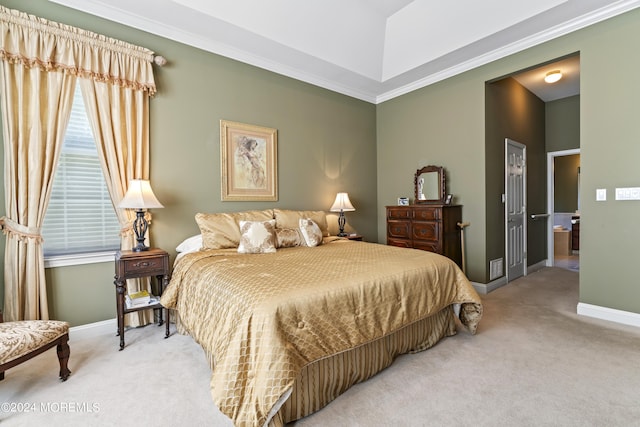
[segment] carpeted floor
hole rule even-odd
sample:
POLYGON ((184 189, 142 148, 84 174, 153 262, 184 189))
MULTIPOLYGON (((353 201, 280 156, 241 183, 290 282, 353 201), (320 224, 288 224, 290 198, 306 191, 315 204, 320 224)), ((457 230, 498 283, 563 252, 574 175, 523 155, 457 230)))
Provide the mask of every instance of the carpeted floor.
MULTIPOLYGON (((485 314, 475 337, 463 331, 425 352, 399 357, 392 366, 364 383, 355 386, 321 411, 295 423, 296 426, 608 426, 640 426, 640 329, 576 315, 578 299, 578 273, 560 268, 545 268, 484 296, 485 314)), ((231 426, 230 422, 213 406, 209 392, 209 369, 201 349, 191 338, 175 334, 163 340, 163 328, 151 325, 126 332, 127 348, 118 352, 118 339, 111 333, 76 340, 71 336, 70 378, 65 384, 58 381, 56 351, 51 351, 8 371, 0 386, 0 421, 3 426, 182 426, 231 426)))

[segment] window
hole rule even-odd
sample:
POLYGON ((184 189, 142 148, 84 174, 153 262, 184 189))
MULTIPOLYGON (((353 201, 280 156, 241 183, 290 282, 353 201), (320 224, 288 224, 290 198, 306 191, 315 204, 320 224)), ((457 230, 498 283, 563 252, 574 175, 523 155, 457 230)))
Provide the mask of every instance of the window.
MULTIPOLYGON (((61 256, 68 259, 70 254, 75 256, 108 251, 112 252, 120 248, 120 226, 115 213, 101 168, 95 143, 85 110, 80 88, 76 85, 71 115, 53 183, 50 201, 45 217, 42 232, 44 240, 43 246, 45 259, 50 261, 61 256)), ((62 265, 81 263, 83 262, 68 262, 62 265)))

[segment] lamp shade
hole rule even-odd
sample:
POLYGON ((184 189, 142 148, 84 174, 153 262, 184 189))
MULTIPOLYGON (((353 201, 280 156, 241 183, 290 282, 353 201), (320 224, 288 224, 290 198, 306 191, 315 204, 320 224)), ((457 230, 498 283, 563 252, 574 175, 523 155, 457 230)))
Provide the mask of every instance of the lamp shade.
POLYGON ((158 201, 151 188, 149 181, 147 180, 133 179, 135 180, 130 180, 128 189, 124 197, 118 205, 119 208, 141 209, 158 208, 163 208, 164 206, 158 201))
POLYGON ((330 209, 331 212, 350 211, 355 211, 355 209, 351 203, 349 199, 348 193, 344 192, 340 192, 342 193, 337 193, 336 199, 330 209))

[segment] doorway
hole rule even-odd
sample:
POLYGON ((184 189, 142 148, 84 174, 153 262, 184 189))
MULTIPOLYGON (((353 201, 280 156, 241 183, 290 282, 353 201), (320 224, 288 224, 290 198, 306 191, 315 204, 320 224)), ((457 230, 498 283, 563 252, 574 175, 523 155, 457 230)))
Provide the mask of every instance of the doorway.
POLYGON ((578 166, 572 167, 570 171, 562 171, 574 176, 570 185, 572 189, 570 197, 572 198, 571 208, 560 208, 561 212, 557 212, 556 203, 558 188, 563 183, 556 181, 556 175, 562 180, 562 174, 557 173, 557 164, 559 160, 580 155, 580 149, 547 152, 547 202, 549 218, 547 225, 547 257, 546 266, 555 266, 579 272, 579 264, 580 202, 580 183, 579 156, 578 161, 578 166))

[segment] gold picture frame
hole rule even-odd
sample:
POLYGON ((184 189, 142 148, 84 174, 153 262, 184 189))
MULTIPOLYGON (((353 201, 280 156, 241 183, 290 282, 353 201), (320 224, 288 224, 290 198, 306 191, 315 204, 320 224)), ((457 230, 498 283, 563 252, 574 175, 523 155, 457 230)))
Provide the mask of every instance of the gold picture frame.
POLYGON ((277 174, 277 129, 224 120, 220 120, 222 201, 278 201, 277 174))

